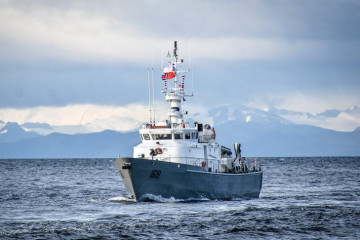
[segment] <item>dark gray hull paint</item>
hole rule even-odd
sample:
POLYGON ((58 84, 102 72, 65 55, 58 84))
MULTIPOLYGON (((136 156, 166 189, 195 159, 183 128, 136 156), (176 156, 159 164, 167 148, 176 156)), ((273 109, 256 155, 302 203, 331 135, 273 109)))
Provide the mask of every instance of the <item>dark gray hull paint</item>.
POLYGON ((197 166, 137 158, 117 158, 116 165, 122 177, 124 184, 133 196, 136 201, 146 200, 149 196, 160 196, 164 198, 171 198, 188 200, 195 199, 226 199, 249 198, 258 198, 262 185, 262 171, 236 174, 222 173, 212 173, 204 171, 201 167, 197 166))

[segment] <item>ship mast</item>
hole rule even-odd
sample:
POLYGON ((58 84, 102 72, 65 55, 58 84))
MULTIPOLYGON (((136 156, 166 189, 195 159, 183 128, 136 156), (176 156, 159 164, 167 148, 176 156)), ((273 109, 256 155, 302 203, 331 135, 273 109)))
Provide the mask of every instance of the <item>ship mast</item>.
POLYGON ((189 70, 185 71, 178 70, 178 65, 184 62, 182 58, 179 62, 178 60, 177 45, 177 41, 174 41, 174 47, 172 56, 168 52, 168 61, 170 66, 163 68, 163 80, 165 80, 165 89, 161 92, 166 93, 166 101, 169 102, 170 107, 168 113, 169 120, 172 125, 179 125, 185 122, 183 118, 184 113, 182 109, 183 102, 185 96, 192 96, 192 94, 186 94, 184 90, 184 86, 185 76, 180 76, 190 71, 189 70))

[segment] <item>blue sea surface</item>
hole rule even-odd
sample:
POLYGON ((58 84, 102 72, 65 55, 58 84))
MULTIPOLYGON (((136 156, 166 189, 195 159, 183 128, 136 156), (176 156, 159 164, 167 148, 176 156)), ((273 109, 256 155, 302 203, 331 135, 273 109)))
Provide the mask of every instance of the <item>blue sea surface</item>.
POLYGON ((167 199, 155 198, 156 202, 133 202, 128 199, 128 195, 115 166, 115 159, 34 159, 0 160, 0 239, 280 239, 360 239, 360 157, 313 157, 311 158, 255 158, 261 163, 264 173, 262 190, 259 199, 223 201, 200 200, 196 201, 183 201, 176 199, 167 199))

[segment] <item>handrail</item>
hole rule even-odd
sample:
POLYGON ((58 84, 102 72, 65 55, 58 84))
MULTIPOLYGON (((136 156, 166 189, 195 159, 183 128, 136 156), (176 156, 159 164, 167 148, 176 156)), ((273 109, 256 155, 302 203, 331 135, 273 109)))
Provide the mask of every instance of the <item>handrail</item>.
POLYGON ((208 165, 208 161, 211 160, 217 160, 215 159, 208 159, 192 157, 181 157, 159 156, 158 155, 153 157, 146 157, 146 159, 152 160, 157 160, 161 161, 170 162, 170 161, 175 159, 180 161, 180 163, 182 159, 185 159, 185 163, 189 165, 200 166, 201 166, 201 164, 204 160, 206 163, 206 165, 208 165))

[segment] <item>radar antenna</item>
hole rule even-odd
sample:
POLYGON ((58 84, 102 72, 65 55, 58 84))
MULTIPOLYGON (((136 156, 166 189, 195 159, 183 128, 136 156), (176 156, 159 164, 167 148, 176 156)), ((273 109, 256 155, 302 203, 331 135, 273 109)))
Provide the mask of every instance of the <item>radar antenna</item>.
POLYGON ((176 63, 178 58, 177 51, 177 41, 174 41, 174 49, 173 53, 176 60, 176 63))

